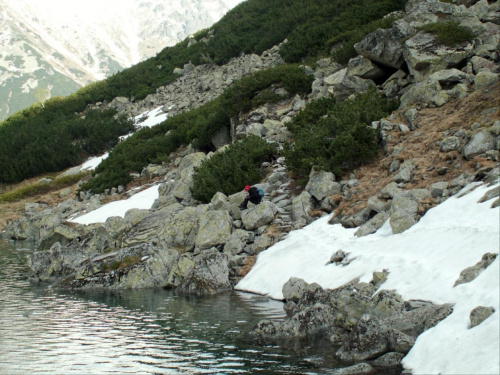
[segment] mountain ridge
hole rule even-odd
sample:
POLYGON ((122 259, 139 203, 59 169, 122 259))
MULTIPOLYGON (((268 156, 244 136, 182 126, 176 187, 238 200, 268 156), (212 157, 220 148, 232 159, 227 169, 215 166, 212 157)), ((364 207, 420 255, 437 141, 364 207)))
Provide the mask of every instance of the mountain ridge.
POLYGON ((49 8, 46 3, 33 3, 27 0, 0 3, 0 90, 0 121, 11 114, 36 102, 34 91, 38 88, 48 91, 45 96, 65 96, 92 82, 98 81, 154 55, 167 46, 175 44, 190 34, 213 24, 227 11, 238 4, 241 0, 180 0, 166 3, 162 0, 116 2, 112 1, 104 2, 93 1, 80 4, 52 1, 49 8))

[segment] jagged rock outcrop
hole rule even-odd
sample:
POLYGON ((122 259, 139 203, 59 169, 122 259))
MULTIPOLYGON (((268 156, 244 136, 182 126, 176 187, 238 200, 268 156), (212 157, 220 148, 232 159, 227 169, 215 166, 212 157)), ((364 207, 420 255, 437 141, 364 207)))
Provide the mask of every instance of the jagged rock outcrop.
POLYGON ((283 295, 286 301, 285 308, 289 317, 282 322, 266 320, 260 321, 251 333, 264 341, 328 339, 334 347, 339 347, 334 354, 337 358, 348 363, 377 359, 386 366, 398 366, 401 359, 412 347, 420 334, 448 316, 453 311, 450 304, 436 305, 426 302, 414 305, 411 301, 404 302, 400 296, 392 291, 382 290, 377 292, 373 282, 369 284, 354 282, 333 290, 324 289, 316 284, 309 284, 299 278, 291 278, 283 287, 283 295))

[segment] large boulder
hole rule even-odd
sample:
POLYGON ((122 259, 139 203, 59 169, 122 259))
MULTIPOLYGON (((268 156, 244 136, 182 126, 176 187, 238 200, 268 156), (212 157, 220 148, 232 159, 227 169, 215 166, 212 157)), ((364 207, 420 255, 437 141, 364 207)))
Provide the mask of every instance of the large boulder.
POLYGON ((298 229, 303 227, 313 221, 313 219, 310 215, 310 212, 313 208, 312 196, 308 191, 303 191, 300 195, 292 199, 292 217, 294 228, 298 229))
POLYGON ((461 66, 461 64, 472 56, 474 52, 474 47, 472 43, 466 42, 450 47, 436 43, 435 36, 429 33, 420 32, 405 41, 403 54, 411 74, 415 78, 416 82, 420 82, 424 81, 432 74, 440 70, 453 68, 461 66))
POLYGON ((170 247, 172 247, 181 251, 189 251, 194 249, 199 229, 199 218, 200 218, 205 207, 187 207, 171 217, 166 218, 159 230, 157 235, 161 239, 170 247))
POLYGON ((417 218, 418 204, 416 200, 410 197, 399 195, 394 198, 393 201, 390 212, 390 223, 393 233, 396 234, 401 233, 408 229, 417 223, 417 218))
POLYGON ((354 47, 357 53, 362 56, 381 65, 397 69, 402 68, 405 62, 403 55, 403 41, 408 35, 400 30, 402 29, 393 28, 389 29, 379 29, 369 34, 361 41, 355 44, 354 47))
POLYGON ((190 253, 183 254, 176 265, 172 269, 168 277, 165 287, 173 289, 177 292, 191 294, 202 295, 213 294, 231 289, 231 285, 229 279, 228 256, 214 249, 205 251, 198 255, 194 255, 190 253))
POLYGON ((362 56, 358 56, 349 60, 348 66, 347 75, 353 75, 358 76, 365 79, 377 80, 384 76, 384 71, 370 60, 362 56))
POLYGON ((306 186, 305 190, 311 194, 314 198, 320 201, 329 196, 337 194, 341 192, 341 185, 335 181, 335 176, 332 172, 328 172, 320 170, 313 169, 309 176, 309 180, 306 186))
POLYGON ((496 145, 496 139, 495 135, 488 130, 481 130, 476 133, 472 136, 470 140, 465 147, 463 153, 465 158, 469 160, 476 156, 486 152, 490 150, 494 150, 496 145))
POLYGON ((438 71, 430 75, 426 80, 410 86, 401 97, 401 106, 404 108, 416 104, 424 104, 441 106, 453 99, 464 97, 467 93, 467 78, 466 74, 456 69, 447 69, 438 71))
POLYGON ((277 211, 276 205, 271 202, 267 201, 262 201, 260 204, 250 207, 246 210, 242 211, 241 218, 243 225, 246 230, 254 230, 260 227, 268 224, 272 222, 277 211))
POLYGON ((365 223, 361 225, 355 233, 356 237, 362 237, 374 233, 383 226, 390 216, 389 212, 380 212, 365 223))
POLYGON ((230 238, 233 225, 233 223, 228 211, 207 211, 202 213, 199 219, 199 229, 195 241, 195 246, 199 249, 206 249, 224 244, 230 238))

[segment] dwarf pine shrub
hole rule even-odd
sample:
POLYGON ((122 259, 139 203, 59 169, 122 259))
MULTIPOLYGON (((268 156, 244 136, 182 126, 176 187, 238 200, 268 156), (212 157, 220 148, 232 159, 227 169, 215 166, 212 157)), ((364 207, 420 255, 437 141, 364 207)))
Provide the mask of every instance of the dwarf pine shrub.
POLYGON ((220 192, 230 195, 242 190, 245 185, 258 183, 265 176, 265 170, 260 168, 261 164, 266 161, 270 161, 273 155, 277 153, 276 147, 257 136, 249 135, 244 138, 240 141, 232 144, 225 150, 217 153, 210 158, 206 160, 196 169, 194 177, 194 186, 192 190, 193 197, 202 202, 209 203, 215 193, 220 192))
POLYGON ((437 42, 444 45, 451 46, 462 43, 468 41, 472 41, 475 36, 474 32, 470 29, 466 27, 460 26, 458 22, 452 21, 442 21, 421 26, 419 29, 430 33, 434 35, 437 42))
POLYGON ((338 102, 334 99, 323 99, 310 103, 292 122, 287 125, 293 136, 293 143, 285 145, 283 153, 287 161, 287 167, 299 181, 307 181, 312 166, 317 166, 322 169, 340 175, 346 171, 370 161, 377 156, 379 150, 377 132, 370 126, 371 122, 386 116, 397 107, 396 103, 386 101, 373 88, 366 93, 358 95, 355 99, 338 102))

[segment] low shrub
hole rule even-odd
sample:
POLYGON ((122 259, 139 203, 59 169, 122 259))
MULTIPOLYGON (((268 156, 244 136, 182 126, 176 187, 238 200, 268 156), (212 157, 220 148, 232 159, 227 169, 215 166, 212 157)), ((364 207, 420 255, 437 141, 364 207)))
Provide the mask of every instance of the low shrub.
POLYGON ((83 178, 91 174, 88 171, 73 175, 56 178, 49 183, 36 183, 25 186, 19 188, 0 195, 0 202, 16 202, 26 198, 48 193, 54 191, 73 185, 78 182, 83 178))
POLYGON ((202 202, 209 203, 215 193, 220 192, 230 195, 242 190, 245 185, 258 183, 265 176, 265 170, 260 168, 261 164, 266 161, 270 161, 273 156, 277 153, 276 147, 257 136, 250 135, 237 142, 229 145, 227 149, 214 155, 209 159, 205 160, 195 171, 194 180, 194 186, 192 190, 193 197, 202 202))
POLYGON ((449 46, 453 46, 467 41, 471 41, 475 38, 475 33, 470 29, 466 27, 460 26, 458 22, 452 21, 442 21, 433 23, 421 26, 419 29, 430 33, 434 35, 438 43, 449 46))
POLYGON ((397 107, 396 103, 389 102, 384 99, 373 88, 366 93, 358 95, 355 99, 338 102, 334 99, 323 99, 310 103, 303 112, 287 125, 293 136, 293 143, 285 145, 283 153, 287 161, 287 167, 297 179, 303 182, 307 181, 311 168, 317 166, 322 169, 340 175, 344 172, 369 161, 378 155, 379 151, 377 133, 371 126, 371 122, 386 116, 397 107))

